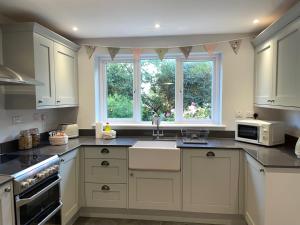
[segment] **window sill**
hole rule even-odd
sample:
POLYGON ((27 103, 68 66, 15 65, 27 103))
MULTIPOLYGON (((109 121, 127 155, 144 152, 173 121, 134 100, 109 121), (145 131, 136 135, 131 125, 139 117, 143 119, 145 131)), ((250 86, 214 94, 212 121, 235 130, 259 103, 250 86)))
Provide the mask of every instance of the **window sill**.
MULTIPOLYGON (((161 130, 162 129, 168 130, 179 129, 198 129, 217 130, 224 130, 226 129, 226 125, 222 124, 182 124, 178 123, 174 124, 168 124, 164 123, 160 125, 161 130)), ((123 124, 115 123, 110 123, 112 129, 135 129, 140 130, 138 129, 145 130, 149 130, 154 128, 157 127, 151 124, 137 124, 131 123, 133 124, 127 123, 128 124, 122 123, 123 124)))

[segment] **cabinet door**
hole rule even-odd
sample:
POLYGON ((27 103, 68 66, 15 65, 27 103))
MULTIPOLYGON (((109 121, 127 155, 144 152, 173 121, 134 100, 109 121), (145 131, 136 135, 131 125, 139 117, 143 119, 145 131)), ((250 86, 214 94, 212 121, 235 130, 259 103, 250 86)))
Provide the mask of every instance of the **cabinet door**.
POLYGON ((129 183, 129 208, 142 209, 148 209, 171 210, 181 210, 180 198, 181 192, 180 172, 173 172, 151 171, 140 171, 130 170, 129 183))
POLYGON ((77 105, 78 103, 77 91, 78 87, 77 78, 77 58, 76 53, 72 50, 58 43, 54 43, 54 47, 55 69, 55 74, 56 96, 56 105, 77 105))
POLYGON ((61 157, 60 173, 62 178, 61 183, 61 193, 63 205, 61 213, 62 215, 62 223, 63 225, 67 223, 77 212, 79 208, 78 192, 79 186, 79 154, 78 150, 75 150, 61 157))
POLYGON ((122 159, 85 159, 85 182, 94 182, 99 183, 97 182, 112 183, 127 183, 127 161, 122 159))
POLYGON ((239 152, 232 150, 207 150, 193 149, 189 150, 185 149, 183 152, 183 210, 188 211, 208 213, 224 213, 233 214, 238 213, 238 186, 239 164, 239 152))
POLYGON ((273 61, 274 56, 273 47, 273 41, 269 41, 259 46, 255 49, 255 103, 258 104, 270 104, 272 103, 273 77, 273 61))
POLYGON ((7 183, 0 187, 0 225, 14 225, 14 207, 12 189, 12 183, 7 183))
POLYGON ((90 183, 85 183, 85 189, 86 203, 87 207, 99 207, 120 208, 126 208, 127 206, 127 184, 120 184, 90 183))
POLYGON ((44 106, 55 106, 55 90, 54 67, 54 56, 53 52, 54 46, 54 42, 38 34, 34 34, 34 58, 35 76, 36 80, 40 81, 45 84, 41 86, 36 86, 36 102, 37 108, 44 106))
POLYGON ((276 82, 275 91, 275 105, 296 107, 300 107, 300 100, 299 102, 300 94, 300 36, 300 18, 298 20, 289 25, 285 28, 274 38, 276 45, 276 49, 275 53, 276 57, 276 69, 275 84, 276 82))
POLYGON ((249 225, 264 225, 265 198, 265 181, 264 170, 262 166, 261 166, 251 158, 247 155, 245 165, 246 165, 245 176, 245 219, 249 225))

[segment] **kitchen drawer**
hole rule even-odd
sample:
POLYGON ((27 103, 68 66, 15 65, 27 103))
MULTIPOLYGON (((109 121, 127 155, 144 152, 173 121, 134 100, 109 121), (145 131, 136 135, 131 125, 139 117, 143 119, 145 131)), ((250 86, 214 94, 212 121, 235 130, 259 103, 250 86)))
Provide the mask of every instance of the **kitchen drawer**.
POLYGON ((94 182, 115 183, 127 183, 127 160, 123 159, 85 159, 85 182, 94 182))
POLYGON ((100 183, 102 184, 92 183, 85 183, 85 191, 86 201, 87 207, 105 207, 122 208, 126 208, 127 206, 127 185, 125 184, 108 184, 100 183))
POLYGON ((85 158, 111 158, 126 159, 127 157, 127 148, 117 147, 85 147, 85 158))

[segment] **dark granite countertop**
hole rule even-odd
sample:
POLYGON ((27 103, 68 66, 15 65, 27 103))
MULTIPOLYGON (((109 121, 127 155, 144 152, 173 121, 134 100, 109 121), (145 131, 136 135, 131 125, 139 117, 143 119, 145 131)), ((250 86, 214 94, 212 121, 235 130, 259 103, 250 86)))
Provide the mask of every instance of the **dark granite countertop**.
MULTIPOLYGON (((284 168, 300 168, 300 159, 298 159, 294 153, 294 147, 292 146, 289 147, 285 145, 274 147, 266 147, 258 145, 238 142, 231 138, 209 138, 207 144, 184 144, 181 139, 177 139, 177 147, 184 149, 194 148, 203 149, 209 148, 212 149, 230 149, 243 150, 252 157, 265 167, 284 168)), ((70 139, 68 145, 58 146, 50 146, 50 145, 34 149, 28 151, 28 153, 34 151, 38 154, 53 155, 57 155, 61 156, 81 146, 101 146, 124 147, 129 147, 133 145, 137 140, 151 140, 151 138, 139 137, 119 137, 115 139, 109 140, 96 139, 93 137, 88 136, 84 136, 74 139, 70 139)))

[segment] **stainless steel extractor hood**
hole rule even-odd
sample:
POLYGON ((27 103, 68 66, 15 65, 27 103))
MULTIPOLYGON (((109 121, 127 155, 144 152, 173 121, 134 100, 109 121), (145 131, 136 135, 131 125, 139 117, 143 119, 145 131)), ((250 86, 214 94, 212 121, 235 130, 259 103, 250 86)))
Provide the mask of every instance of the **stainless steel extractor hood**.
POLYGON ((43 85, 43 83, 33 79, 33 78, 17 72, 12 69, 7 67, 3 65, 0 65, 0 85, 43 85))

